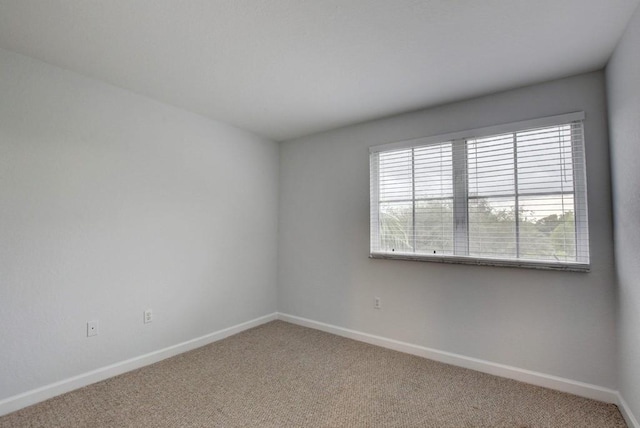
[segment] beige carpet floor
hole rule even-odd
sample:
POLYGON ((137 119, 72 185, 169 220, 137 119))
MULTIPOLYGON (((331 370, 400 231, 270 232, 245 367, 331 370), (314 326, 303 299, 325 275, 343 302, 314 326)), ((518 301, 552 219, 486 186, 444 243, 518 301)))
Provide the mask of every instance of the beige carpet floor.
POLYGON ((362 343, 280 321, 274 321, 204 347, 46 401, 0 418, 0 427, 368 427, 626 427, 624 421, 616 406, 444 364, 362 343))

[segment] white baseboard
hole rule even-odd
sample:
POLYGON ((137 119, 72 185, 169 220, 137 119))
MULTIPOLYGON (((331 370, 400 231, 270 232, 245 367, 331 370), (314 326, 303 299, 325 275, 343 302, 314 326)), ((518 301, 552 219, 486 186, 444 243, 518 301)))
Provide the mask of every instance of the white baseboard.
POLYGON ((621 398, 617 391, 599 386, 550 375, 461 355, 429 348, 344 328, 295 316, 282 313, 278 313, 278 319, 299 325, 323 331, 359 341, 402 352, 457 366, 523 382, 609 403, 619 404, 621 398))
POLYGON ((633 414, 631 410, 626 402, 622 396, 618 392, 618 401, 617 405, 627 424, 629 428, 640 428, 640 424, 637 418, 633 414))
POLYGON ((23 393, 4 399, 0 401, 0 416, 59 395, 124 373, 200 347, 276 319, 278 313, 273 313, 190 340, 162 349, 88 372, 23 393))

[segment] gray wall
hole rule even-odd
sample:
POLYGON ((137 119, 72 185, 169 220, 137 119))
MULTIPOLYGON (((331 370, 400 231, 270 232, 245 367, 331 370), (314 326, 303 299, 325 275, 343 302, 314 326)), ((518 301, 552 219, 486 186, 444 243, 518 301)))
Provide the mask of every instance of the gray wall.
POLYGON ((209 333, 276 311, 278 144, 237 129, 0 49, 0 271, 0 399, 209 333), (86 321, 99 319, 100 336, 86 339, 86 321), (142 323, 143 309, 154 310, 154 321, 147 326, 142 323))
POLYGON ((602 72, 596 72, 350 127, 282 143, 280 155, 279 256, 279 310, 285 313, 411 343, 616 389, 615 299, 608 143, 606 122, 604 76, 602 72), (585 110, 586 149, 592 269, 590 273, 580 273, 369 259, 369 190, 368 147, 383 143, 565 113, 585 110), (373 309, 374 296, 382 297, 383 310, 373 309))
POLYGON ((636 418, 640 418, 640 9, 637 9, 607 67, 606 74, 607 80, 613 186, 613 201, 616 261, 618 285, 619 387, 622 395, 629 405, 636 418))

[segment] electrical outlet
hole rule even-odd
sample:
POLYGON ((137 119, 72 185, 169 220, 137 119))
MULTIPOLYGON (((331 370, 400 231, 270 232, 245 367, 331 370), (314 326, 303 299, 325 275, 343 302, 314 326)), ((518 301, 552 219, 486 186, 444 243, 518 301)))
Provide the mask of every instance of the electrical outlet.
POLYGON ((375 297, 374 300, 374 309, 382 309, 382 302, 380 297, 375 297))
POLYGON ((143 319, 144 323, 151 323, 153 318, 152 311, 151 309, 148 309, 144 311, 144 317, 143 319))
POLYGON ((98 321, 89 321, 91 322, 87 322, 87 337, 97 336, 98 334, 98 321))

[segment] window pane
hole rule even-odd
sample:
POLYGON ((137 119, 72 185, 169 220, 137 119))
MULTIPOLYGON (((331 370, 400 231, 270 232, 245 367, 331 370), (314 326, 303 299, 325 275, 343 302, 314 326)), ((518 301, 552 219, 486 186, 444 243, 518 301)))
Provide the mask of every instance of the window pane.
POLYGON ((521 197, 520 202, 521 209, 520 234, 521 238, 520 245, 521 257, 529 259, 560 261, 576 261, 574 203, 573 195, 554 195, 539 197, 521 197))
POLYGON ((379 229, 380 251, 387 252, 413 252, 413 210, 411 202, 395 202, 393 203, 380 203, 379 224, 379 229))
POLYGON ((445 143, 415 148, 414 154, 415 170, 415 190, 417 199, 452 197, 453 193, 452 147, 451 143, 445 143))
POLYGON ((503 257, 512 258, 516 257, 515 201, 515 197, 504 197, 502 198, 474 198, 469 200, 469 252, 471 256, 496 258, 503 257))
POLYGON ((453 254, 453 199, 442 199, 444 200, 420 201, 416 203, 415 219, 416 237, 416 252, 430 255, 453 254))
POLYGON ((411 200, 413 196, 412 169, 412 149, 405 149, 379 154, 379 169, 380 173, 379 182, 380 189, 379 198, 380 201, 404 201, 411 200))
POLYGON ((518 190, 520 194, 528 194, 546 192, 573 192, 573 167, 572 152, 571 125, 564 125, 539 129, 517 133, 518 167, 518 190))
POLYGON ((469 196, 486 196, 513 195, 515 191, 513 134, 505 134, 491 137, 468 140, 467 144, 468 174, 468 186, 469 196))

